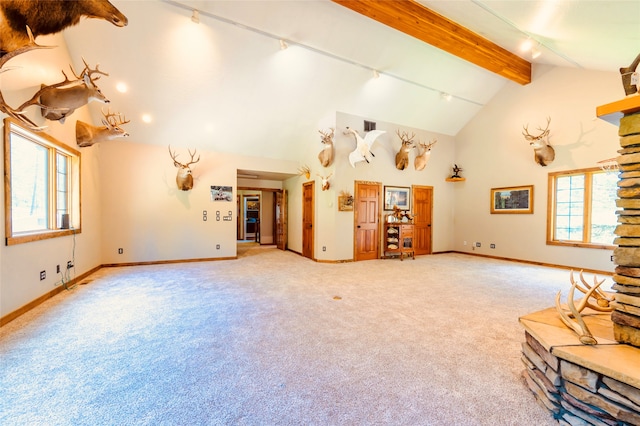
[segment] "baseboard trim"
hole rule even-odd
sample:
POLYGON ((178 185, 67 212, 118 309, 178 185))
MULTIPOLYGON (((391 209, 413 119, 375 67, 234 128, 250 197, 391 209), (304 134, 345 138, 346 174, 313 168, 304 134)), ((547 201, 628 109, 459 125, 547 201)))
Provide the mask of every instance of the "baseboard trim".
POLYGON ((236 260, 238 256, 228 256, 230 257, 206 258, 182 259, 154 261, 134 262, 112 263, 102 264, 101 267, 125 267, 134 266, 157 265, 166 264, 187 263, 204 262, 224 260, 236 260))
POLYGON ((613 276, 613 272, 608 271, 604 271, 595 269, 583 268, 573 266, 554 264, 542 262, 532 261, 521 259, 503 257, 484 254, 464 252, 454 250, 450 251, 437 252, 438 254, 443 253, 454 253, 472 256, 482 257, 514 262, 521 263, 529 264, 548 267, 567 270, 583 271, 585 272, 601 274, 602 275, 613 276))
POLYGON ((98 271, 103 266, 98 266, 72 279, 66 286, 60 285, 47 293, 37 298, 16 310, 0 318, 0 327, 1 327, 12 321, 32 309, 49 299, 55 296, 70 287, 74 286, 88 276, 98 271))

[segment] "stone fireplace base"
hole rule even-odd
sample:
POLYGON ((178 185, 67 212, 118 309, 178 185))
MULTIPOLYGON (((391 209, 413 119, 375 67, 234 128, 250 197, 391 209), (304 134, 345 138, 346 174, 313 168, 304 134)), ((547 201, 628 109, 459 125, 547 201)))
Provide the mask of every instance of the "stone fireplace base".
POLYGON ((554 307, 519 318, 525 330, 525 341, 522 345, 522 359, 525 366, 523 377, 539 403, 551 412, 561 425, 640 425, 640 348, 618 343, 614 336, 611 314, 585 310, 582 316, 599 344, 590 346, 581 344, 576 335, 562 323, 554 307))

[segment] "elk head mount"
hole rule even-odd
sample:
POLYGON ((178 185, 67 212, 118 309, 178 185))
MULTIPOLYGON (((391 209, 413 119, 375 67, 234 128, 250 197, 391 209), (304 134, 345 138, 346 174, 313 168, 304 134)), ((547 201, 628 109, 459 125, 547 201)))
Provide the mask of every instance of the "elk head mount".
POLYGON ((190 191, 193 187, 193 179, 192 172, 189 166, 196 163, 200 160, 200 155, 195 161, 194 158, 196 153, 195 149, 193 153, 189 150, 190 157, 191 157, 189 162, 185 164, 181 163, 177 160, 177 155, 172 151, 169 144, 169 151, 170 155, 174 162, 174 165, 178 170, 176 177, 176 181, 178 188, 183 191, 190 191))
POLYGON ((409 158, 408 158, 410 150, 414 148, 413 138, 416 136, 414 132, 410 137, 407 132, 403 130, 402 135, 398 129, 396 132, 397 136, 401 139, 401 146, 395 157, 396 167, 398 170, 402 170, 406 169, 409 163, 409 158))
POLYGON ((35 37, 59 32, 70 26, 77 25, 82 17, 103 19, 119 27, 127 26, 128 18, 123 14, 107 0, 76 0, 72 1, 56 0, 41 1, 25 0, 1 0, 0 5, 0 20, 5 22, 0 28, 0 56, 7 53, 23 47, 29 44, 31 38, 24 27, 28 27, 35 37))
POLYGON ((534 158, 537 163, 544 167, 552 163, 555 158, 555 151, 548 141, 550 130, 549 131, 550 120, 550 116, 547 120, 547 125, 545 129, 539 127, 538 129, 541 133, 537 135, 531 135, 528 130, 528 126, 523 126, 524 130, 522 133, 526 139, 534 149, 534 158))
POLYGON ((321 152, 319 153, 318 158, 320 162, 323 167, 328 167, 332 164, 334 157, 334 147, 333 143, 334 129, 330 127, 329 131, 318 130, 321 135, 321 142, 324 146, 321 152))
POLYGON ((424 169, 430 157, 432 147, 438 141, 435 139, 427 144, 419 141, 416 148, 419 152, 414 161, 415 170, 420 171, 424 169))
POLYGON ((130 122, 130 120, 126 120, 120 113, 114 114, 109 110, 107 114, 102 110, 103 117, 102 122, 104 126, 97 127, 81 121, 76 121, 76 141, 78 146, 83 147, 87 147, 99 142, 110 140, 120 137, 127 137, 130 135, 120 126, 130 122))

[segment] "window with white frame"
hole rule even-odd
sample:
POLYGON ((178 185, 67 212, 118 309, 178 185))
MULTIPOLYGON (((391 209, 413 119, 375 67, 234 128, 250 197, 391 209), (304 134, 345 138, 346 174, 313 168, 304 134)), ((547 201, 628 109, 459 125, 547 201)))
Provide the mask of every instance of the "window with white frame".
POLYGON ((80 232, 80 153, 44 133, 31 131, 21 126, 16 120, 4 118, 4 164, 6 180, 5 191, 5 244, 10 245, 67 235, 80 232))
POLYGON ((548 187, 548 215, 547 244, 564 245, 598 248, 612 248, 615 236, 614 232, 617 225, 616 206, 618 174, 597 168, 591 168, 561 172, 549 173, 548 187))

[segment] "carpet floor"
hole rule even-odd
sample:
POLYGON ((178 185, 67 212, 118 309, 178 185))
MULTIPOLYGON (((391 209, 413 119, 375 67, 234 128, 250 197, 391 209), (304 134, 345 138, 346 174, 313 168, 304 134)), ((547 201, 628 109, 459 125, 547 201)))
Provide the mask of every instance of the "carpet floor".
POLYGON ((569 271, 453 253, 419 257, 414 260, 378 260, 339 264, 316 263, 293 253, 254 244, 241 244, 238 260, 109 268, 99 270, 70 291, 66 291, 0 328, 0 425, 540 425, 557 424, 548 412, 537 404, 519 376, 524 368, 519 349, 525 335, 517 317, 552 306, 556 290, 569 288, 569 271))

